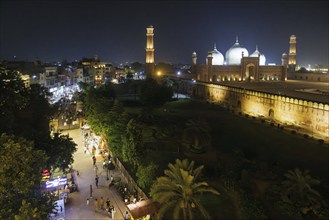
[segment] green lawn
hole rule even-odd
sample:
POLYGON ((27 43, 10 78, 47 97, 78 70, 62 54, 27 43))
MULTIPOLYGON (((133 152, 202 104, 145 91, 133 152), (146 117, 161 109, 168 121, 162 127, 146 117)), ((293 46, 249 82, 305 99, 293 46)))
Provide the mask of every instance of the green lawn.
POLYGON ((219 150, 225 152, 229 152, 237 148, 241 149, 249 159, 279 163, 287 169, 292 169, 296 167, 303 169, 310 169, 312 174, 320 177, 329 180, 329 146, 324 144, 321 145, 314 141, 307 139, 295 134, 291 134, 275 127, 264 124, 258 121, 243 117, 232 113, 215 105, 205 103, 201 101, 183 100, 168 103, 160 109, 158 109, 158 114, 168 117, 174 117, 177 123, 181 125, 187 119, 200 117, 206 119, 212 128, 212 142, 214 147, 219 150))

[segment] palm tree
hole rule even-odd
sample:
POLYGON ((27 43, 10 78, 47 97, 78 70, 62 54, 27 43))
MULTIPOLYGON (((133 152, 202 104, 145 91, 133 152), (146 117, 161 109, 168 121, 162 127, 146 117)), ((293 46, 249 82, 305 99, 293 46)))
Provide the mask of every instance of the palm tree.
POLYGON ((176 158, 176 164, 174 165, 169 162, 168 169, 164 171, 165 175, 157 178, 156 182, 152 185, 150 194, 153 200, 160 204, 160 208, 158 214, 159 218, 160 218, 171 210, 173 219, 181 219, 182 214, 184 220, 193 219, 195 211, 199 211, 205 219, 210 219, 209 215, 202 203, 201 204, 200 199, 204 194, 202 193, 211 193, 219 196, 219 192, 212 188, 204 181, 198 182, 202 170, 204 166, 200 166, 193 170, 194 162, 189 162, 187 158, 182 161, 176 158))
POLYGON ((185 124, 186 128, 184 129, 183 136, 183 144, 189 148, 192 152, 201 153, 205 151, 205 146, 209 145, 210 143, 211 138, 210 133, 210 128, 208 124, 204 121, 199 119, 198 120, 194 120, 191 119, 185 124))
POLYGON ((282 194, 281 194, 283 201, 294 204, 297 204, 298 207, 301 208, 304 214, 312 209, 315 209, 320 206, 322 202, 320 194, 311 187, 320 184, 320 181, 311 177, 308 170, 301 172, 301 170, 297 168, 293 169, 295 170, 290 170, 284 175, 287 179, 282 182, 283 190, 282 194))

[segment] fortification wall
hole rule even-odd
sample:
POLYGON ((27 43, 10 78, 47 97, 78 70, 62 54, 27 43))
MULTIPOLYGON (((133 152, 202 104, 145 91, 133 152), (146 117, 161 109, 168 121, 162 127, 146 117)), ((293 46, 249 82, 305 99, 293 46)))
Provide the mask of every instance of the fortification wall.
POLYGON ((301 80, 310 81, 325 82, 329 82, 329 74, 319 73, 288 73, 288 79, 293 80, 301 80))
POLYGON ((252 116, 259 117, 289 126, 290 125, 305 130, 312 136, 324 137, 322 139, 329 139, 329 105, 308 100, 287 97, 279 95, 256 91, 246 89, 213 84, 209 83, 197 82, 194 89, 194 94, 197 96, 222 105, 230 109, 244 113, 252 116))

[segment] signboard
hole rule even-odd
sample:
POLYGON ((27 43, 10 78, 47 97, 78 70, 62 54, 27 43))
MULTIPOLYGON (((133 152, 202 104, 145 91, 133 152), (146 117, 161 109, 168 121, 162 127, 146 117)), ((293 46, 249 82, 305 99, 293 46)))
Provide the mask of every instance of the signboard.
POLYGON ((47 189, 55 187, 56 189, 56 187, 60 187, 66 185, 67 183, 67 179, 66 177, 62 177, 60 178, 52 179, 48 180, 45 184, 45 188, 47 189))

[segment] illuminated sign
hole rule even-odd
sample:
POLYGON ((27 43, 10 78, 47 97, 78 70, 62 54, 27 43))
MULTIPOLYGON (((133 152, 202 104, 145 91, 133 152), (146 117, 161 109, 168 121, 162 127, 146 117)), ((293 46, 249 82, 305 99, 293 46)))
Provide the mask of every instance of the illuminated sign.
POLYGON ((67 184, 67 178, 56 178, 58 179, 53 179, 46 182, 46 188, 56 187, 61 186, 63 186, 67 184))

